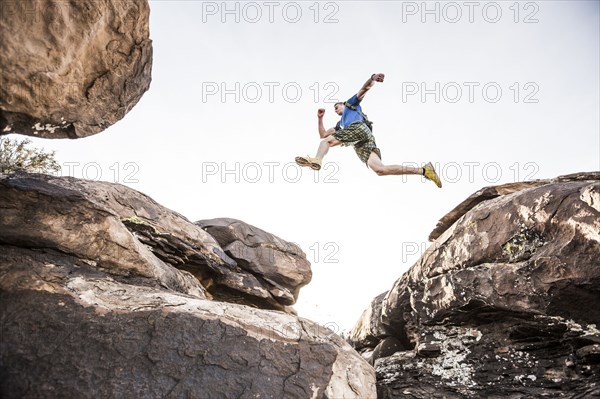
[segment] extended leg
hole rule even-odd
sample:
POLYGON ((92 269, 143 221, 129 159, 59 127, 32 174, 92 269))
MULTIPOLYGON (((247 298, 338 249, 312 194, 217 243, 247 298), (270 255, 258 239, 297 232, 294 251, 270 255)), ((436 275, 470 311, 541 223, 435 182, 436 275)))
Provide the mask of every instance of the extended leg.
POLYGON ((423 168, 405 166, 397 165, 384 165, 378 155, 373 151, 370 155, 367 164, 376 174, 380 176, 389 175, 403 175, 412 174, 423 175, 423 168))
POLYGON ((427 179, 433 181, 435 185, 441 189, 442 184, 432 164, 430 163, 426 164, 423 168, 403 166, 399 165, 384 165, 378 155, 373 151, 370 155, 367 164, 378 176, 393 175, 409 175, 407 174, 423 175, 427 179))

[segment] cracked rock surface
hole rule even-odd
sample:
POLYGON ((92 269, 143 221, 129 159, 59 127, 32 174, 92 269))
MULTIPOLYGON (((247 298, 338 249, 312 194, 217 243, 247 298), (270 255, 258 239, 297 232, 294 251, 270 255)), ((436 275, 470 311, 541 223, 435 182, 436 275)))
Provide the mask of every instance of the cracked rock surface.
MULTIPOLYGON (((255 271, 240 267, 207 231, 135 190, 116 184, 34 174, 0 175, 0 368, 0 396, 4 398, 41 397, 136 397, 152 398, 173 397, 208 398, 253 397, 272 398, 375 398, 375 371, 352 347, 331 331, 311 321, 298 317, 272 293, 274 285, 266 285, 260 271, 267 267, 257 264, 255 271)), ((276 262, 269 265, 269 279, 276 280, 276 262)), ((289 246, 280 238, 274 245, 289 246)), ((309 282, 310 273, 297 281, 309 282)), ((304 255, 296 252, 296 262, 304 255)))
POLYGON ((2 57, 2 67, 0 71, 0 135, 14 133, 47 138, 81 138, 101 132, 121 119, 132 109, 149 87, 151 80, 152 58, 152 45, 149 36, 149 6, 147 0, 105 0, 83 1, 49 0, 1 1, 0 26, 0 53, 2 57))
POLYGON ((213 398, 253 397, 270 398, 375 398, 374 371, 352 348, 334 333, 310 321, 285 313, 208 300, 159 287, 146 279, 112 275, 76 257, 48 249, 29 249, 0 245, 0 320, 2 331, 0 367, 2 382, 0 389, 3 398, 42 397, 133 397, 156 398, 170 397, 213 398))
POLYGON ((387 293, 376 298, 351 332, 349 340, 376 368, 380 398, 411 397, 415 398, 506 397, 588 397, 600 394, 599 376, 600 306, 600 172, 575 174, 554 179, 513 184, 480 190, 443 219, 434 233, 438 237, 420 259, 394 285, 387 293), (390 337, 394 338, 393 354, 383 348, 390 337))
MULTIPOLYGON (((295 279, 287 278, 291 266, 282 259, 269 263, 268 275, 259 259, 255 261, 256 268, 241 267, 236 260, 228 256, 213 236, 181 215, 162 206, 144 194, 119 184, 37 174, 17 174, 7 177, 0 177, 0 242, 12 245, 53 249, 88 260, 113 274, 150 278, 170 289, 223 301, 239 303, 263 308, 291 311, 288 307, 294 303, 299 289, 309 281, 311 274, 309 262, 301 251, 295 253, 294 262, 303 266, 294 270, 295 279), (284 290, 294 292, 296 296, 281 297, 275 294, 284 290), (286 283, 278 289, 280 280, 286 283), (281 270, 282 276, 276 274, 281 270)), ((281 239, 269 244, 266 240, 274 235, 264 232, 264 245, 295 247, 281 239)), ((240 220, 237 225, 245 225, 240 220)))
POLYGON ((202 220, 195 223, 215 238, 226 254, 235 260, 241 268, 259 276, 264 286, 268 287, 270 294, 283 304, 292 305, 296 301, 300 288, 310 282, 312 275, 309 263, 304 253, 298 245, 283 240, 276 236, 265 231, 236 219, 226 218, 202 220))

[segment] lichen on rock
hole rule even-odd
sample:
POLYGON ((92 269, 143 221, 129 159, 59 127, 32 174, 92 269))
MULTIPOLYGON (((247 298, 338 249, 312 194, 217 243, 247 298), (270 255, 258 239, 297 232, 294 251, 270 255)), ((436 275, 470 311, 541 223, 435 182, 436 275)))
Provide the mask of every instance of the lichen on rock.
POLYGON ((480 190, 444 217, 432 235, 438 238, 423 255, 391 288, 376 307, 371 304, 368 325, 362 317, 348 340, 376 365, 379 398, 432 398, 527 397, 558 396, 568 398, 600 396, 600 389, 594 376, 600 375, 600 334, 597 328, 600 310, 595 304, 600 296, 600 269, 597 264, 600 251, 600 214, 596 199, 600 186, 600 172, 569 175, 547 180, 513 184, 480 190), (373 349, 392 336, 407 343, 395 353, 382 355, 373 349))

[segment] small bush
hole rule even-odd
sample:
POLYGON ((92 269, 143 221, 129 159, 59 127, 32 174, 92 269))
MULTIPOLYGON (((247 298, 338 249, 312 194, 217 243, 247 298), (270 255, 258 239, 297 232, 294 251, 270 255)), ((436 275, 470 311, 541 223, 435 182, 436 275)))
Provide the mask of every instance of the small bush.
POLYGON ((4 138, 0 137, 0 173, 5 174, 11 174, 18 171, 22 171, 34 173, 47 173, 51 174, 60 171, 60 167, 58 163, 55 159, 55 152, 46 152, 40 148, 30 147, 31 140, 27 139, 20 141, 16 139, 12 140, 8 138, 4 138))

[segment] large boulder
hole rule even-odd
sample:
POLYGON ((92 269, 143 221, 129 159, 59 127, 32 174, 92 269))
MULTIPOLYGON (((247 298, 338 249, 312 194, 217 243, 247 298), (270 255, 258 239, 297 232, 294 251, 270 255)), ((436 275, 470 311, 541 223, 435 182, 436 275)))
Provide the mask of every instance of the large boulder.
MULTIPOLYGON (((0 178, 0 243, 21 246, 41 246, 58 250, 93 262, 115 274, 133 274, 154 279, 169 288, 188 293, 201 291, 211 299, 251 305, 269 309, 290 310, 288 306, 294 303, 295 297, 283 297, 275 292, 272 286, 259 271, 243 268, 225 253, 219 244, 210 234, 181 215, 158 204, 146 195, 119 184, 37 174, 16 174, 9 177, 0 178), (178 269, 189 273, 173 273, 178 269)), ((286 280, 290 291, 296 293, 306 281, 298 278, 296 287, 287 277, 287 264, 283 261, 280 268, 285 274, 280 278, 276 277, 280 266, 274 262, 268 277, 272 280, 286 280)), ((305 275, 310 276, 310 265, 302 253, 298 253, 295 259, 303 268, 305 275)))
POLYGON ((86 0, 76 1, 54 0, 23 0, 15 1, 1 0, 0 5, 0 52, 2 56, 2 69, 0 75, 0 134, 16 133, 48 138, 81 138, 100 132, 121 119, 139 100, 151 83, 152 47, 149 37, 149 8, 147 0, 86 0))
MULTIPOLYGON (((0 396, 4 398, 39 397, 179 397, 202 398, 254 397, 273 398, 375 398, 375 371, 358 353, 333 332, 310 321, 276 309, 289 310, 271 294, 273 286, 264 284, 266 280, 239 266, 207 231, 135 190, 116 184, 42 175, 19 173, 0 177, 0 367, 0 396)), ((273 263, 270 275, 275 280, 277 265, 273 263)))
POLYGON ((83 259, 46 248, 28 249, 0 244, 0 322, 2 338, 0 342, 0 396, 7 399, 27 397, 122 398, 128 397, 161 398, 165 397, 208 398, 258 397, 263 398, 375 398, 375 372, 345 341, 334 333, 310 321, 285 313, 252 308, 242 305, 211 301, 164 288, 152 280, 112 274, 83 259))
POLYGON ((299 246, 237 219, 225 218, 218 218, 209 220, 202 220, 195 223, 216 239, 227 255, 234 259, 241 268, 251 273, 261 280, 272 296, 282 303, 292 305, 297 300, 300 288, 310 282, 312 275, 310 265, 304 253, 299 246))
POLYGON ((443 219, 434 233, 438 238, 423 255, 394 285, 383 300, 376 330, 380 337, 392 336, 409 346, 401 347, 393 355, 373 356, 372 350, 377 343, 360 336, 357 328, 350 340, 373 360, 377 371, 379 397, 447 398, 460 397, 587 397, 600 394, 597 377, 600 373, 600 309, 597 305, 600 297, 600 172, 564 176, 556 179, 514 184, 480 190, 443 219))

